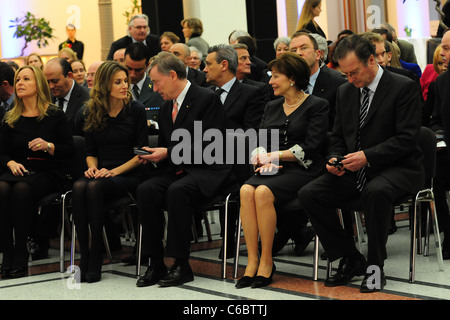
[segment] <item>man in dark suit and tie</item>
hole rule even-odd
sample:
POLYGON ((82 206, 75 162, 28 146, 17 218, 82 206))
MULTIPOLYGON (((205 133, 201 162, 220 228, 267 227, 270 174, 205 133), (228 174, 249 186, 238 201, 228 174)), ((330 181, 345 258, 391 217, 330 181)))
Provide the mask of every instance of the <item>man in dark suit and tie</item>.
POLYGON ((111 45, 110 50, 107 57, 107 60, 113 60, 114 53, 119 49, 123 48, 127 48, 131 44, 137 42, 143 43, 150 48, 151 56, 153 56, 160 52, 159 37, 150 33, 149 20, 147 15, 143 14, 139 14, 132 17, 130 20, 128 28, 128 35, 125 36, 115 41, 111 45))
POLYGON ((168 52, 161 52, 151 63, 150 76, 154 84, 155 91, 161 94, 165 101, 161 106, 159 122, 160 130, 157 148, 142 148, 152 154, 139 157, 142 162, 157 163, 157 173, 138 187, 137 194, 139 213, 143 225, 144 245, 149 249, 150 265, 145 274, 137 282, 138 288, 158 284, 162 286, 176 286, 193 280, 193 273, 189 263, 192 217, 195 205, 207 197, 213 196, 221 187, 223 183, 231 173, 231 168, 227 165, 215 163, 207 165, 203 158, 203 150, 210 143, 202 141, 205 130, 214 129, 224 134, 225 113, 218 97, 212 91, 189 82, 186 77, 186 68, 183 62, 168 52), (165 222, 164 209, 168 211, 167 240, 165 249, 163 243, 165 222), (164 260, 164 256, 175 258, 175 262, 168 273, 164 260), (183 138, 173 138, 178 132, 183 138), (190 157, 189 161, 183 157, 190 157))
POLYGON ((210 87, 219 94, 225 111, 227 116, 227 129, 242 129, 246 130, 250 128, 258 129, 260 124, 264 109, 264 95, 262 91, 256 87, 241 83, 236 79, 236 75, 238 64, 238 59, 236 51, 229 45, 226 44, 213 46, 209 49, 204 71, 207 77, 207 82, 214 86, 210 87))
POLYGON ((160 107, 163 102, 162 96, 153 90, 153 83, 146 73, 149 66, 151 56, 151 51, 148 47, 141 43, 133 43, 125 50, 125 59, 124 63, 129 71, 130 83, 131 81, 130 89, 133 95, 134 99, 143 103, 146 109, 147 118, 150 134, 157 134, 158 126, 158 116, 160 107))
POLYGON ((332 131, 335 117, 336 94, 338 87, 347 82, 347 81, 341 73, 325 66, 320 67, 321 63, 321 53, 317 41, 312 35, 305 32, 299 31, 294 34, 291 38, 290 49, 291 52, 295 52, 306 60, 311 70, 310 79, 310 83, 308 87, 308 93, 327 100, 330 105, 329 131, 332 131))
POLYGON ((343 169, 328 164, 326 173, 299 191, 299 200, 317 233, 330 261, 342 258, 336 274, 326 279, 325 285, 330 287, 346 285, 356 276, 366 275, 359 290, 364 293, 382 290, 386 283, 383 267, 386 256, 386 245, 390 224, 393 204, 409 194, 417 192, 424 183, 423 156, 418 143, 418 138, 421 122, 421 106, 420 93, 415 90, 415 83, 407 78, 382 69, 376 62, 374 47, 370 41, 358 34, 344 38, 337 47, 334 56, 338 61, 342 71, 349 78, 349 83, 338 88, 334 131, 330 139, 329 155, 329 164, 342 155, 343 169), (357 198, 361 200, 364 213, 368 237, 368 261, 355 247, 354 239, 341 226, 335 209, 357 198))
POLYGON ((5 62, 0 62, 0 124, 5 114, 8 110, 10 110, 13 105, 14 99, 14 77, 15 73, 13 68, 5 62))
POLYGON ((79 110, 89 99, 89 89, 79 85, 74 80, 71 66, 67 61, 61 58, 54 58, 47 62, 44 68, 44 73, 49 84, 54 103, 59 106, 65 112, 70 123, 74 123, 74 120, 79 110))
POLYGON ((240 43, 236 43, 231 46, 236 50, 238 57, 238 66, 236 74, 236 78, 242 83, 255 86, 260 89, 263 93, 265 102, 276 99, 275 98, 272 87, 268 83, 260 81, 256 81, 248 78, 251 73, 251 63, 250 56, 247 45, 240 43))
POLYGON ((185 44, 181 43, 176 43, 171 46, 169 50, 172 53, 182 61, 186 66, 187 74, 187 78, 190 82, 195 83, 200 86, 207 86, 206 77, 205 73, 200 70, 195 69, 188 67, 191 59, 191 51, 189 47, 185 44))

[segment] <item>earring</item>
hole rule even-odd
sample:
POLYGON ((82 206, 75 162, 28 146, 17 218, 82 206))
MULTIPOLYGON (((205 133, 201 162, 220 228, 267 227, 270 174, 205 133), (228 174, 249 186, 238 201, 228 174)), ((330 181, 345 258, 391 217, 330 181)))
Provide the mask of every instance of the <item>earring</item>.
POLYGON ((290 83, 290 86, 293 87, 294 85, 294 83, 290 83))

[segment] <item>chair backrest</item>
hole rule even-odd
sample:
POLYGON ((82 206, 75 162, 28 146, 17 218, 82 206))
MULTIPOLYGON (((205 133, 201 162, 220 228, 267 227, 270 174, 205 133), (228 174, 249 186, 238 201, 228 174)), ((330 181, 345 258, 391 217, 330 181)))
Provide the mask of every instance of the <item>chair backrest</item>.
POLYGON ((68 173, 72 182, 77 180, 84 176, 84 173, 87 169, 86 158, 85 141, 84 137, 80 136, 73 136, 74 140, 75 152, 74 156, 68 161, 67 165, 68 173))
POLYGON ((430 129, 426 127, 421 127, 419 138, 419 145, 422 150, 423 154, 423 164, 427 181, 435 177, 436 167, 436 161, 437 141, 436 134, 430 129))
POLYGON ((251 164, 251 160, 249 156, 251 152, 250 147, 250 141, 249 137, 243 134, 233 133, 227 133, 227 143, 233 143, 232 146, 229 145, 226 146, 226 152, 233 151, 233 159, 226 159, 233 161, 232 165, 232 169, 236 179, 239 185, 243 185, 246 181, 253 173, 253 167, 251 164), (231 151, 231 146, 233 149, 231 151))

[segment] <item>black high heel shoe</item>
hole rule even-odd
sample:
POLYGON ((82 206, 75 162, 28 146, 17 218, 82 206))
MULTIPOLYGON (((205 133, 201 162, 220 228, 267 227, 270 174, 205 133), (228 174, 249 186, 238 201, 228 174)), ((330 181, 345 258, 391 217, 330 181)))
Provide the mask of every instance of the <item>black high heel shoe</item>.
POLYGON ((276 268, 275 264, 273 264, 272 271, 269 277, 268 278, 261 276, 256 276, 254 279, 254 280, 251 285, 251 288, 261 288, 269 285, 272 283, 272 279, 274 274, 276 270, 276 268))
POLYGON ((255 278, 255 277, 244 276, 240 279, 239 279, 235 286, 235 288, 240 289, 244 288, 249 287, 251 286, 255 278))

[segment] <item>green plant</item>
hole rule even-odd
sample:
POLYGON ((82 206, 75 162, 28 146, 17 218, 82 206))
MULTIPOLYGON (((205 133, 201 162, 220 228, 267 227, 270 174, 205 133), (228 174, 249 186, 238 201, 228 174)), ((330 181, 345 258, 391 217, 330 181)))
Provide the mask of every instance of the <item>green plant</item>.
POLYGON ((123 15, 126 17, 127 21, 127 25, 129 24, 130 20, 134 15, 142 13, 142 7, 139 0, 131 0, 132 5, 131 7, 131 11, 125 11, 125 13, 123 15))
POLYGON ((32 41, 37 40, 37 45, 39 48, 44 47, 48 45, 48 40, 54 38, 53 34, 53 30, 50 26, 48 21, 43 18, 37 18, 33 13, 27 12, 25 16, 14 20, 9 21, 15 24, 9 27, 14 28, 15 26, 16 30, 13 36, 16 38, 24 38, 25 44, 21 52, 22 57, 24 52, 28 45, 32 41))

